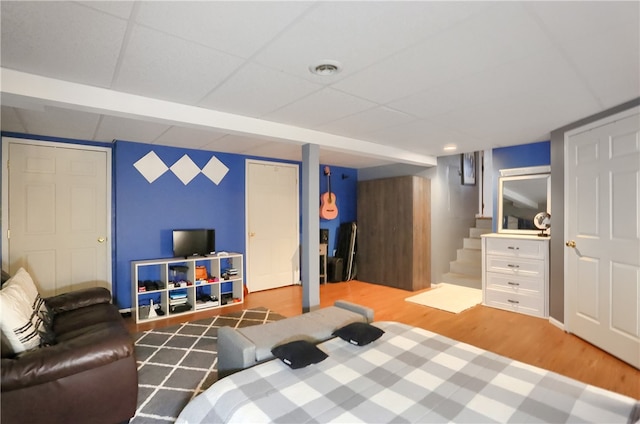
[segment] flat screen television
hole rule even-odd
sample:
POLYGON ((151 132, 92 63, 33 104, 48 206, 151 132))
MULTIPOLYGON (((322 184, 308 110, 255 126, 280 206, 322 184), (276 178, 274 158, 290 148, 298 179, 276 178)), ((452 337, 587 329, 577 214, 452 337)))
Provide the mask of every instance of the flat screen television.
POLYGON ((181 257, 204 256, 215 253, 215 229, 182 229, 180 230, 173 230, 173 257, 181 257))

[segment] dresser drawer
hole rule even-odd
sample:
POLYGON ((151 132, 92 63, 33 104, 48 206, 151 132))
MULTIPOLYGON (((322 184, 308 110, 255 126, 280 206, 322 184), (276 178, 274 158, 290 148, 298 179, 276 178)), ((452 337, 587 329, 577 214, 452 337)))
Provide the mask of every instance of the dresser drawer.
POLYGON ((501 290, 506 292, 526 294, 533 297, 543 297, 545 291, 544 282, 544 278, 525 278, 518 276, 510 276, 502 274, 492 273, 486 273, 486 289, 492 289, 501 290))
POLYGON ((539 317, 545 317, 545 306, 544 299, 540 297, 534 297, 523 294, 515 293, 511 293, 499 290, 486 289, 485 292, 485 297, 484 301, 485 305, 498 308, 539 317))
POLYGON ((486 238, 486 255, 493 255, 510 256, 514 257, 542 259, 545 257, 545 251, 548 247, 547 243, 533 240, 527 240, 512 238, 486 238))
POLYGON ((513 258, 502 256, 486 255, 486 271, 517 276, 536 278, 544 278, 545 274, 545 262, 540 260, 513 258))

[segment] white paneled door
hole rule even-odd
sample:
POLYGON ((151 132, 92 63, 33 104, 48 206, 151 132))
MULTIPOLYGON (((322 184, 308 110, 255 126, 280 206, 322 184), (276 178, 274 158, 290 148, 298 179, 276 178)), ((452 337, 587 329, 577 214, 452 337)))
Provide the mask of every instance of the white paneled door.
POLYGON ((110 152, 106 149, 56 143, 30 142, 23 140, 4 138, 3 151, 8 157, 8 181, 4 207, 8 209, 8 224, 2 226, 7 231, 3 239, 8 244, 2 248, 9 255, 2 261, 12 274, 21 266, 28 270, 38 285, 43 296, 49 296, 81 288, 99 286, 111 289, 111 252, 109 216, 110 203, 109 198, 110 152))
POLYGON ((566 243, 565 258, 565 322, 567 330, 640 369, 640 114, 637 108, 631 111, 588 126, 568 132, 565 136, 566 243))
POLYGON ((300 219, 299 208, 298 165, 248 160, 247 165, 246 189, 247 203, 247 287, 250 292, 270 289, 298 283, 300 279, 299 224, 300 219))

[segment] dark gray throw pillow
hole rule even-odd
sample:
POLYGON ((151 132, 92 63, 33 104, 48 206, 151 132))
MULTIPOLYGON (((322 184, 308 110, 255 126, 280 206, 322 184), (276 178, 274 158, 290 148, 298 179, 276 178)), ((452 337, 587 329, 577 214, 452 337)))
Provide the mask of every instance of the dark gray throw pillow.
POLYGON ((313 344, 304 340, 298 340, 274 347, 271 351, 273 355, 281 360, 287 365, 293 369, 303 368, 309 365, 321 362, 329 356, 313 344))
POLYGON ((361 322, 354 322, 334 331, 332 335, 336 336, 354 345, 363 346, 368 344, 380 338, 384 333, 384 331, 377 327, 367 323, 361 322))

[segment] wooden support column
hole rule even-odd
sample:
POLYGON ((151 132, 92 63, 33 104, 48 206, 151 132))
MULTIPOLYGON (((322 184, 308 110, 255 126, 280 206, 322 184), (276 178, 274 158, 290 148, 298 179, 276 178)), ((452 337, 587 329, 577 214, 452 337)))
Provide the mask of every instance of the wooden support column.
POLYGON ((302 253, 301 279, 303 288, 302 305, 303 312, 308 312, 320 308, 319 284, 320 280, 319 273, 320 269, 319 264, 319 181, 319 145, 305 144, 302 148, 302 233, 301 237, 302 253))

